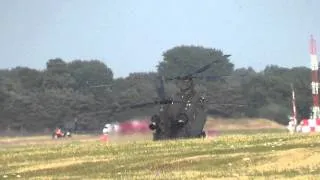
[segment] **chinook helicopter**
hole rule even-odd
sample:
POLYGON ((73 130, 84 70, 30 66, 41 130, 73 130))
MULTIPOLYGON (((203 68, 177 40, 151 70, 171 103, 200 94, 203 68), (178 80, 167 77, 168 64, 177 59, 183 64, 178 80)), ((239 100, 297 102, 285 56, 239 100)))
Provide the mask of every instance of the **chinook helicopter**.
MULTIPOLYGON (((168 78, 160 77, 160 83, 157 88, 157 92, 159 96, 160 100, 160 105, 159 114, 156 114, 151 117, 151 122, 149 128, 154 132, 153 136, 153 140, 177 139, 180 138, 188 138, 205 137, 206 135, 203 129, 207 119, 207 103, 209 103, 205 97, 197 92, 195 88, 194 79, 219 79, 223 76, 217 77, 210 76, 204 77, 195 75, 203 72, 210 68, 211 66, 220 61, 215 61, 204 66, 192 73, 182 76, 172 78, 168 78), (176 79, 179 90, 174 96, 170 98, 166 98, 164 86, 164 81, 170 81, 176 79)), ((223 56, 226 58, 230 57, 230 55, 223 56)))
MULTIPOLYGON (((210 103, 205 97, 196 91, 195 86, 194 79, 221 80, 227 76, 195 76, 209 69, 214 63, 219 63, 219 59, 200 68, 192 73, 186 75, 170 78, 166 78, 163 76, 159 76, 156 88, 158 96, 158 100, 150 102, 143 103, 122 107, 120 108, 116 106, 107 111, 103 111, 102 113, 108 113, 108 117, 116 113, 130 109, 141 108, 156 105, 160 105, 159 109, 159 113, 152 115, 150 121, 149 128, 153 133, 153 141, 162 140, 186 138, 199 138, 207 136, 203 130, 207 119, 207 104, 227 105, 231 104, 210 103), (179 91, 171 97, 166 96, 164 85, 166 81, 176 81, 179 91)), ((232 55, 224 55, 223 57, 227 58, 232 55)), ((236 106, 244 106, 239 104, 236 106)))

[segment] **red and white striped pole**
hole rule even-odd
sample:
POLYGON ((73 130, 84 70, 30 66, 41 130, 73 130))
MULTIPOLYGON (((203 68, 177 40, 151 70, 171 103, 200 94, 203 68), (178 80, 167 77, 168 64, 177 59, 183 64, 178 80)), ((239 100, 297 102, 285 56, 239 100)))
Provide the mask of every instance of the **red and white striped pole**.
POLYGON ((318 79, 318 65, 319 67, 317 56, 316 40, 314 39, 312 35, 311 34, 310 43, 310 47, 311 65, 311 76, 312 80, 311 84, 312 90, 313 102, 312 113, 310 119, 315 119, 319 118, 319 103, 318 90, 319 86, 318 79))
POLYGON ((295 95, 294 89, 292 84, 291 83, 292 95, 292 116, 293 122, 295 124, 293 124, 295 128, 297 125, 297 119, 296 110, 295 95))

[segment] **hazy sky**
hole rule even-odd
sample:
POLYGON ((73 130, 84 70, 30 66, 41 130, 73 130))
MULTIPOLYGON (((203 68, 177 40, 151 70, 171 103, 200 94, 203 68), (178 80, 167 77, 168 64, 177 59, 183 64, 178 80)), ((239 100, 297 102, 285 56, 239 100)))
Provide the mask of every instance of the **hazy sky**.
POLYGON ((311 33, 320 43, 320 0, 205 0, 88 0, 0 0, 0 68, 9 68, 17 66, 25 66, 38 69, 44 68, 48 59, 58 57, 68 61, 76 59, 99 59, 103 61, 113 70, 115 77, 126 76, 130 72, 138 72, 153 71, 158 62, 162 60, 162 52, 178 45, 199 45, 223 50, 227 54, 232 54, 231 60, 237 68, 251 66, 257 70, 262 70, 267 64, 275 64, 286 67, 299 66, 310 66, 309 47, 308 42, 311 33))

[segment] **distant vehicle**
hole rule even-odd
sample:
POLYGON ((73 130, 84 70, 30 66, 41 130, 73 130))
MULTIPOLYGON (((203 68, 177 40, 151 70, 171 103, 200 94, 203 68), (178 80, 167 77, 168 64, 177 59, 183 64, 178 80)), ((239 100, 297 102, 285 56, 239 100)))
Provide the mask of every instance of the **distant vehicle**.
POLYGON ((68 138, 72 137, 71 131, 69 130, 64 131, 60 128, 56 128, 52 135, 52 139, 55 139, 68 137, 68 138))
POLYGON ((107 125, 106 123, 103 129, 103 134, 108 134, 112 132, 113 130, 114 132, 113 128, 114 130, 114 126, 111 124, 107 123, 107 125))

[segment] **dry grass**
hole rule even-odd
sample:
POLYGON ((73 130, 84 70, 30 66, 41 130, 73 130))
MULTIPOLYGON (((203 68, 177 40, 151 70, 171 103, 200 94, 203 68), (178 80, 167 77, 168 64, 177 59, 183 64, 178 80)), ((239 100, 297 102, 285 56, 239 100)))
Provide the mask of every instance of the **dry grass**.
POLYGON ((311 171, 316 168, 317 165, 320 165, 320 154, 316 151, 320 150, 317 148, 298 148, 294 149, 291 149, 282 151, 278 151, 268 155, 264 156, 270 160, 270 163, 264 164, 259 164, 252 168, 256 170, 262 169, 270 171, 270 170, 274 170, 283 171, 287 169, 302 169, 306 167, 308 167, 311 171))
POLYGON ((52 140, 46 144, 21 144, 17 146, 8 146, 0 148, 0 177, 14 178, 18 176, 23 179, 267 179, 319 179, 320 169, 320 134, 306 135, 301 134, 291 135, 284 133, 271 133, 265 134, 261 133, 253 135, 225 135, 209 139, 203 139, 168 141, 153 142, 140 135, 122 137, 111 136, 110 143, 99 142, 99 137, 89 137, 85 140, 78 137, 68 140, 52 140))
MULTIPOLYGON (((151 133, 146 135, 137 134, 129 136, 119 136, 113 135, 109 137, 109 142, 99 142, 99 136, 77 135, 70 139, 52 140, 50 136, 10 138, 6 137, 0 138, 0 178, 41 179, 320 179, 320 135, 315 134, 309 135, 298 134, 293 136, 286 133, 260 133, 248 135, 242 134, 225 134, 209 139, 203 139, 168 141, 152 142, 151 133)), ((234 119, 210 119, 206 125, 206 129, 231 130, 244 131, 248 132, 258 128, 284 129, 284 127, 268 120, 234 119)))
POLYGON ((86 142, 91 141, 95 141, 97 138, 97 136, 89 135, 78 135, 70 139, 68 138, 63 139, 59 140, 53 140, 51 136, 51 134, 47 135, 49 136, 38 136, 14 137, 4 137, 0 138, 0 149, 1 147, 12 146, 30 145, 45 144, 54 144, 69 143, 73 141, 77 141, 81 142, 84 141, 86 142))
POLYGON ((205 129, 209 129, 228 130, 243 130, 262 129, 285 129, 285 127, 273 121, 266 119, 259 119, 255 118, 251 119, 251 118, 231 119, 219 118, 209 117, 207 123, 206 121, 205 129))

